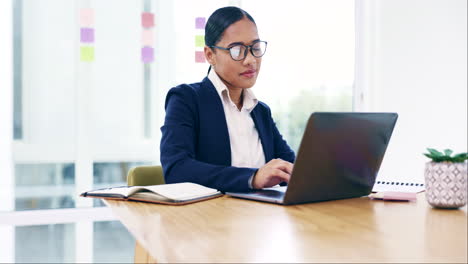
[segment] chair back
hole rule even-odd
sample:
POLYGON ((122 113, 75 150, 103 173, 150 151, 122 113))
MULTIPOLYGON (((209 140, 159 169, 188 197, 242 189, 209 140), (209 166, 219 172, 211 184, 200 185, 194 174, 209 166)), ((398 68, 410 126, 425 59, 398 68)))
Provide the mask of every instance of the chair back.
MULTIPOLYGON (((163 173, 162 166, 140 166, 130 169, 127 175, 127 182, 128 186, 138 186, 157 185, 165 183, 163 173)), ((148 252, 142 247, 138 241, 136 241, 134 259, 134 263, 157 263, 148 252)))
POLYGON ((127 177, 127 182, 128 186, 138 186, 157 185, 165 183, 163 173, 162 166, 139 166, 133 168, 129 170, 127 177))

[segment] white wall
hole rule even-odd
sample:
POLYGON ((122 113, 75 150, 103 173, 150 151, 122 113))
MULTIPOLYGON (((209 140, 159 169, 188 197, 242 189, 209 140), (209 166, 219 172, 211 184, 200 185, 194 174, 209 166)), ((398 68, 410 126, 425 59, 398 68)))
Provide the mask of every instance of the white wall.
POLYGON ((368 1, 358 1, 358 12, 365 14, 360 21, 361 25, 358 38, 365 50, 358 50, 358 72, 356 76, 357 91, 364 91, 363 101, 358 101, 357 110, 372 111, 389 111, 399 113, 399 119, 378 177, 385 178, 423 180, 424 163, 429 160, 421 154, 429 147, 441 149, 450 148, 458 152, 467 151, 467 0, 382 0, 368 1))

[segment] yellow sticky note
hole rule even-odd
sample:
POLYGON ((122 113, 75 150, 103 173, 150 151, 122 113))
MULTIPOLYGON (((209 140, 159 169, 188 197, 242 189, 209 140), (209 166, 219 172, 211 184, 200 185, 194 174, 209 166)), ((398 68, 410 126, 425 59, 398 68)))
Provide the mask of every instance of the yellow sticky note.
POLYGON ((196 35, 195 38, 195 46, 198 47, 204 47, 205 45, 204 36, 202 35, 196 35))
POLYGON ((80 47, 80 60, 86 62, 90 62, 94 61, 94 47, 88 46, 84 46, 80 47))

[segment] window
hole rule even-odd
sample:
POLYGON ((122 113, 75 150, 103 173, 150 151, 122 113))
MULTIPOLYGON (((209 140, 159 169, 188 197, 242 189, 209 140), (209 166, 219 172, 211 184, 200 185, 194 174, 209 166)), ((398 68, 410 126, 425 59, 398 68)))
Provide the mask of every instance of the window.
MULTIPOLYGON (((268 50, 263 58, 262 69, 254 91, 258 98, 270 106, 279 129, 293 149, 297 150, 308 115, 313 111, 350 111, 352 107, 352 91, 354 68, 354 2, 346 0, 287 1, 241 0, 166 1, 162 0, 98 0, 83 1, 75 0, 12 0, 13 33, 6 40, 12 42, 13 70, 12 122, 0 126, 12 129, 12 139, 13 175, 7 175, 8 181, 14 183, 14 190, 8 190, 14 198, 9 204, 0 206, 0 212, 19 217, 24 213, 46 214, 50 222, 14 224, 7 227, 6 243, 16 245, 13 252, 0 252, 0 259, 9 262, 29 262, 26 252, 36 252, 37 261, 110 261, 129 262, 133 253, 133 239, 119 223, 96 214, 93 222, 55 221, 55 211, 66 216, 70 209, 79 215, 82 209, 107 212, 101 201, 78 197, 82 191, 112 185, 125 185, 127 171, 134 166, 159 164, 159 150, 160 130, 164 117, 164 102, 167 91, 178 84, 200 82, 206 75, 209 66, 199 54, 203 49, 204 23, 216 8, 228 5, 237 5, 249 12, 256 21, 261 39, 268 41, 268 50), (121 256, 111 259, 100 253, 104 238, 103 232, 124 234, 117 247, 122 249, 121 256), (142 24, 143 13, 153 14, 153 26, 142 24), (82 10, 91 11, 92 22, 88 24, 82 22, 82 10), (151 55, 143 52, 143 47, 153 48, 151 55), (48 242, 41 245, 39 237, 46 237, 48 242), (66 245, 57 245, 55 241, 65 241, 66 245), (92 35, 82 35, 83 28, 92 35), (52 250, 61 251, 56 254, 49 254, 52 250)), ((6 98, 0 88, 0 98, 6 98)))
POLYGON ((268 41, 268 49, 262 60, 261 70, 254 91, 259 100, 266 102, 271 108, 278 128, 293 150, 297 152, 308 117, 313 111, 352 111, 352 104, 354 73, 354 2, 349 0, 309 1, 292 0, 287 2, 279 1, 256 0, 256 1, 242 1, 242 7, 253 16, 256 21, 260 38, 268 41))

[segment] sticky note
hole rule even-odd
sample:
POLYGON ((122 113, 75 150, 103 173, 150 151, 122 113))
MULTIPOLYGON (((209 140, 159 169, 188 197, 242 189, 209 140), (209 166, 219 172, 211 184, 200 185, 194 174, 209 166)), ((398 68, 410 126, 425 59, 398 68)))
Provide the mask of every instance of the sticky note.
POLYGON ((80 60, 84 62, 90 62, 94 61, 94 47, 90 46, 81 46, 80 49, 80 60))
POLYGON ((198 47, 204 47, 205 45, 204 36, 202 35, 196 35, 195 38, 195 46, 198 47))
POLYGON ((206 18, 204 17, 196 17, 195 20, 195 28, 198 29, 204 29, 205 27, 206 22, 206 18))
POLYGON ((143 12, 141 16, 142 26, 142 27, 147 28, 153 27, 154 25, 154 14, 149 12, 143 12))
POLYGON ((204 63, 206 62, 205 55, 203 51, 196 51, 195 54, 195 62, 198 63, 204 63))
POLYGON ((142 32, 142 46, 153 46, 153 31, 150 29, 144 29, 142 32))
POLYGON ((94 29, 92 28, 81 28, 80 31, 80 39, 82 43, 93 43, 94 41, 94 29))
POLYGON ((154 49, 150 47, 143 47, 141 50, 141 58, 143 63, 151 63, 154 59, 154 49))
POLYGON ((90 8, 81 8, 80 11, 79 18, 80 16, 80 26, 83 27, 90 27, 94 25, 94 10, 90 8))

